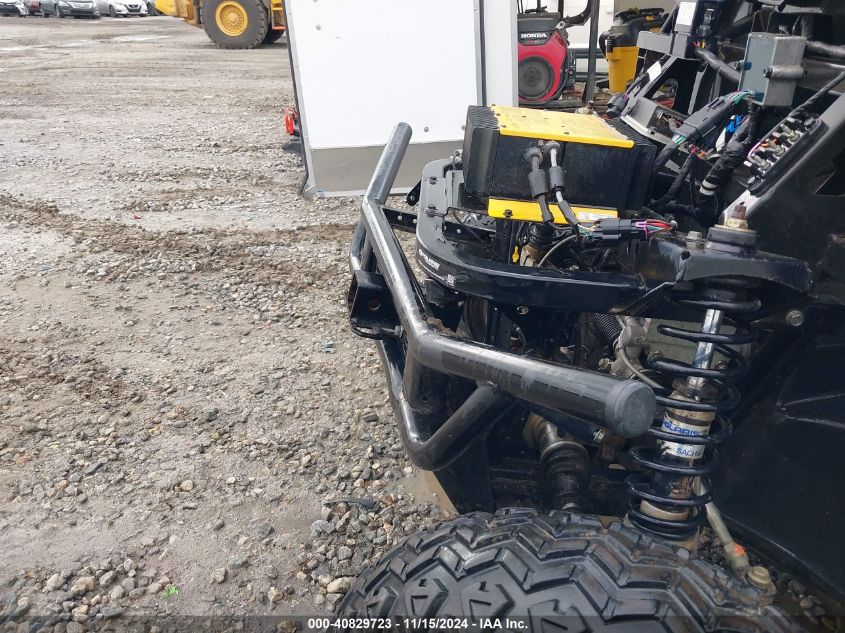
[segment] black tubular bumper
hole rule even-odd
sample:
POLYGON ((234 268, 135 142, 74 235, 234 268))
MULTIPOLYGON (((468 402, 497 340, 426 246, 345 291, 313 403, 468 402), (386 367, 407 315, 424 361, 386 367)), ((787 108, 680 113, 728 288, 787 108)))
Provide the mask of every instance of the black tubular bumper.
POLYGON ((582 419, 627 437, 643 435, 653 421, 656 405, 653 392, 644 384, 514 354, 461 337, 445 327, 434 317, 411 272, 408 263, 383 209, 411 136, 411 127, 401 122, 395 129, 383 152, 362 203, 362 216, 351 241, 350 266, 355 277, 349 299, 360 287, 357 281, 366 279, 371 288, 381 285, 391 304, 388 314, 396 320, 393 336, 380 336, 377 344, 387 374, 391 401, 409 457, 419 467, 428 470, 439 470, 452 464, 476 437, 484 433, 519 400, 582 419), (439 404, 447 399, 442 387, 447 376, 459 377, 476 382, 479 387, 448 419, 439 404))

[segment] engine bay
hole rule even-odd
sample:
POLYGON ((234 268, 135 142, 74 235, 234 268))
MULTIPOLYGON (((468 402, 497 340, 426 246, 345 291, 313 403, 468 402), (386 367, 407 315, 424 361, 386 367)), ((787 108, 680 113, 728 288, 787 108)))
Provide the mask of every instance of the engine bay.
MULTIPOLYGON (((724 565, 745 582, 767 592, 769 573, 736 547, 734 532, 757 551, 784 559, 834 595, 845 595, 845 555, 836 535, 845 530, 845 508, 831 509, 810 491, 817 463, 825 463, 827 476, 845 478, 835 447, 845 440, 845 420, 828 403, 842 403, 844 390, 821 377, 838 370, 828 362, 808 367, 808 350, 845 349, 845 205, 845 96, 845 47, 839 40, 845 11, 829 2, 681 1, 659 31, 640 32, 640 74, 600 115, 490 106, 469 107, 462 151, 428 164, 408 201, 418 213, 386 207, 384 198, 368 197, 352 249, 353 282, 348 299, 353 330, 378 341, 405 447, 417 465, 433 472, 460 512, 520 506, 618 517, 624 524, 696 552, 704 525, 714 531, 724 551, 724 565), (393 231, 415 234, 414 255, 423 278, 413 277, 393 231), (788 481, 799 482, 805 492, 790 491, 788 481), (802 412, 787 403, 805 402, 802 412)), ((400 125, 384 153, 381 174, 411 132, 400 125)))

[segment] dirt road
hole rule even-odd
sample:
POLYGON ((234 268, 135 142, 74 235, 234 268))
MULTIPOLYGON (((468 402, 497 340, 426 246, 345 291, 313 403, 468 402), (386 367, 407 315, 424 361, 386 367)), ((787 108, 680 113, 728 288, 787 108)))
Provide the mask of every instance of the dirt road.
POLYGON ((253 51, 220 51, 201 32, 171 18, 83 21, 33 18, 0 20, 0 541, 0 620, 37 617, 49 623, 43 630, 75 633, 142 613, 232 616, 325 612, 339 601, 349 577, 400 537, 434 520, 439 511, 402 454, 387 403, 377 359, 370 345, 348 334, 345 320, 346 244, 358 213, 353 199, 305 202, 296 195, 302 173, 297 158, 282 153, 282 109, 293 102, 286 47, 280 44, 253 51))

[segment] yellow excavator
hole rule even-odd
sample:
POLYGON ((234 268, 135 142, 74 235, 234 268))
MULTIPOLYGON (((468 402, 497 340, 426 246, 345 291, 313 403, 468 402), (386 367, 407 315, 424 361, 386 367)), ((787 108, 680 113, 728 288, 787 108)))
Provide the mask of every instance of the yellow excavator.
POLYGON ((274 42, 281 38, 285 31, 285 19, 282 0, 155 0, 155 8, 159 13, 183 19, 186 23, 203 28, 212 42, 224 49, 252 49, 261 45, 274 42))

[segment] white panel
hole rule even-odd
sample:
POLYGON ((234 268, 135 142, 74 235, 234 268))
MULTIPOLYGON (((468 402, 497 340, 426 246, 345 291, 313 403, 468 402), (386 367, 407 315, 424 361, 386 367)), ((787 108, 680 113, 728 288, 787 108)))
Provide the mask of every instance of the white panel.
MULTIPOLYGON (((568 30, 569 41, 572 47, 577 49, 588 50, 589 46, 590 21, 589 20, 583 25, 571 27, 568 30)), ((600 0, 599 7, 599 34, 609 29, 613 22, 613 17, 615 14, 615 4, 614 0, 600 0)), ((586 5, 586 0, 568 0, 565 4, 565 10, 567 14, 579 13, 586 5)), ((643 3, 642 6, 646 5, 651 6, 651 4, 643 3)))
POLYGON ((462 139, 467 106, 479 103, 481 91, 479 50, 480 42, 477 0, 286 0, 286 6, 296 66, 298 99, 305 126, 306 144, 311 149, 383 145, 397 121, 409 122, 414 130, 414 144, 462 139))
MULTIPOLYGON (((569 28, 568 33, 570 45, 573 49, 585 52, 589 50, 589 44, 590 20, 586 24, 569 28)), ((600 0, 599 13, 599 34, 609 29, 613 22, 613 17, 618 10, 617 3, 612 0, 600 0)), ((586 0, 568 0, 565 4, 567 14, 579 13, 586 4, 586 0)), ((599 51, 597 58, 597 73, 607 73, 608 66, 606 61, 599 51)), ((580 74, 586 72, 588 64, 587 58, 578 58, 577 70, 580 74)), ((642 3, 641 6, 652 6, 652 3, 642 3)))
POLYGON ((485 0, 483 4, 484 16, 484 37, 485 101, 487 105, 517 105, 518 98, 517 57, 517 0, 485 0))

